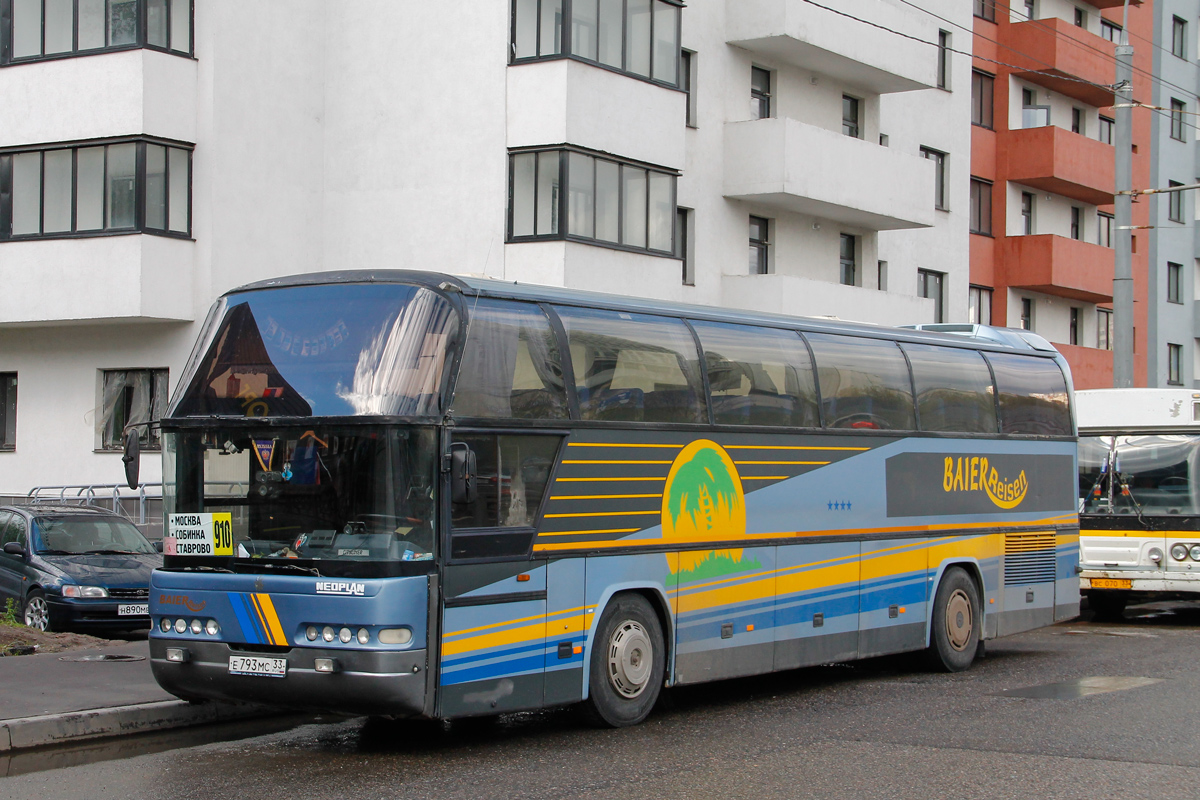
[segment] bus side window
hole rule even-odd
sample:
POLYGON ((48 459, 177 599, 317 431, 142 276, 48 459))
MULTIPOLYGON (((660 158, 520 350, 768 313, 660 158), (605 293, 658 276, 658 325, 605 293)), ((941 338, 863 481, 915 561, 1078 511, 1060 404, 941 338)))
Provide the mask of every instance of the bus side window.
POLYGON ((924 431, 985 433, 997 433, 995 392, 989 367, 977 350, 904 343, 902 347, 908 356, 912 367, 917 399, 920 429, 924 431))
POLYGON ((558 346, 544 313, 534 304, 481 299, 471 309, 466 343, 460 365, 453 404, 453 415, 459 417, 542 419, 564 419, 569 416, 558 346))
POLYGON ((582 420, 595 420, 695 423, 707 421, 695 342, 686 325, 677 319, 594 309, 555 307, 567 332, 582 420))
POLYGON ((986 357, 994 370, 998 391, 1001 433, 1069 436, 1073 433, 1065 378, 1059 366, 1052 359, 1001 353, 987 353, 986 357))
POLYGON ((466 444, 476 454, 477 492, 472 502, 452 503, 452 528, 451 555, 456 559, 522 557, 527 555, 534 536, 537 517, 546 491, 561 439, 553 435, 463 434, 456 437, 456 443, 466 444))
POLYGON ((798 427, 819 427, 816 382, 809 353, 803 342, 793 331, 718 323, 693 321, 692 325, 700 338, 708 372, 714 420, 716 424, 741 424, 798 427))
POLYGON ((839 428, 895 430, 915 430, 915 423, 912 384, 907 363, 895 342, 846 335, 805 333, 816 360, 826 427, 839 428))

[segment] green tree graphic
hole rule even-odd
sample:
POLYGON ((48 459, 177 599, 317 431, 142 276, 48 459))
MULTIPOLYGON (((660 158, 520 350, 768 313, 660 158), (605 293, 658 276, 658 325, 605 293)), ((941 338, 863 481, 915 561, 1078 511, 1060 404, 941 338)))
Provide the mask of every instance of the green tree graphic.
POLYGON ((711 449, 701 449, 685 464, 680 467, 669 488, 668 509, 675 527, 684 513, 690 514, 698 530, 711 530, 717 522, 717 512, 722 501, 728 513, 732 514, 737 501, 737 489, 734 478, 717 452, 711 449))

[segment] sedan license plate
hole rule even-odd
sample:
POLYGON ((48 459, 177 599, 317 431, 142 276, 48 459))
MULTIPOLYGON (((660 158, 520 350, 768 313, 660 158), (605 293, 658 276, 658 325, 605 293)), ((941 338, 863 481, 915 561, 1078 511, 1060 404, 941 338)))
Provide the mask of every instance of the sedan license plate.
POLYGON ((140 604, 119 604, 117 608, 118 616, 144 616, 148 615, 148 604, 142 603, 140 604))
POLYGON ((1122 589, 1127 590, 1132 588, 1132 581, 1128 579, 1091 578, 1091 588, 1096 589, 1122 589))
POLYGON ((283 658, 274 658, 251 656, 231 655, 229 661, 228 673, 234 674, 284 678, 286 676, 287 668, 287 660, 283 658))

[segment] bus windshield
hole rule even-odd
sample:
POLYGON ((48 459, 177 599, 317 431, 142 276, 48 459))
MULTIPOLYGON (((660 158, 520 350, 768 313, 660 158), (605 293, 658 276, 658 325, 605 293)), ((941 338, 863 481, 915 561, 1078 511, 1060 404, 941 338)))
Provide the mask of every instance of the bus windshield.
MULTIPOLYGON (((228 514, 232 528, 233 554, 223 559, 239 571, 252 570, 256 564, 290 564, 331 576, 380 577, 413 571, 396 567, 407 562, 431 562, 435 554, 435 434, 432 428, 362 426, 230 427, 164 431, 164 502, 166 514, 228 514)), ((197 564, 197 557, 172 552, 172 531, 166 531, 166 567, 185 567, 197 564)))
POLYGON ((431 290, 407 284, 327 284, 246 291, 222 298, 214 313, 217 321, 199 347, 179 386, 184 387, 167 413, 171 417, 205 416, 264 417, 392 415, 396 416, 428 416, 438 414, 447 358, 457 329, 457 315, 447 300, 431 290))
POLYGON ((1112 436, 1080 436, 1079 443, 1081 513, 1100 514, 1185 515, 1200 514, 1200 493, 1196 481, 1200 474, 1200 435, 1158 435, 1112 436))

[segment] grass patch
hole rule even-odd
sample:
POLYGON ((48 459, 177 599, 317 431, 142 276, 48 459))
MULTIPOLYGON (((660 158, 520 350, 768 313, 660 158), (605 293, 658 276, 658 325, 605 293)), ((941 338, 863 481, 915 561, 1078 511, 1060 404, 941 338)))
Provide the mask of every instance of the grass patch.
POLYGON ((704 560, 691 569, 681 570, 676 574, 680 583, 711 579, 753 570, 761 569, 761 563, 755 559, 744 558, 737 560, 724 553, 713 552, 704 560))
POLYGON ((15 627, 24 627, 23 622, 18 619, 16 604, 12 598, 5 600, 5 606, 3 614, 0 614, 0 625, 15 627))

